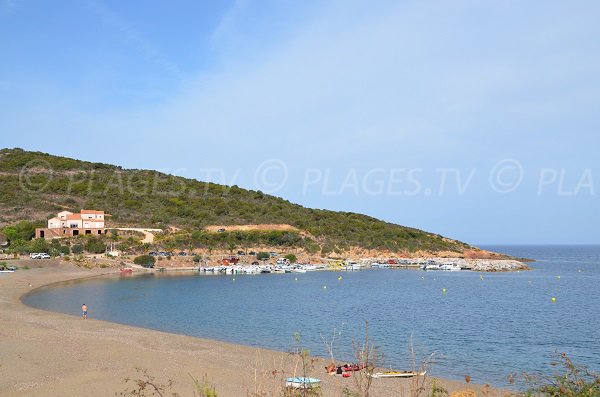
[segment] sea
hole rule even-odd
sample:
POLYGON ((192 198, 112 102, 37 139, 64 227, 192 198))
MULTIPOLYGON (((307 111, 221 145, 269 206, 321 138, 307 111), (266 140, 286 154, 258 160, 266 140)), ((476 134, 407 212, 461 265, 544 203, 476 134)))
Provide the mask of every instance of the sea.
POLYGON ((482 248, 535 260, 528 271, 494 273, 375 269, 347 272, 318 271, 299 274, 221 275, 155 273, 138 276, 115 276, 61 283, 37 289, 23 298, 24 303, 33 307, 79 316, 82 303, 88 304, 90 317, 129 325, 283 351, 303 348, 318 356, 329 357, 332 352, 338 362, 355 362, 356 345, 364 343, 367 326, 369 338, 380 354, 379 365, 397 370, 411 369, 425 362, 431 375, 460 380, 469 375, 473 382, 510 387, 511 375, 526 373, 552 374, 558 353, 566 353, 573 362, 596 372, 600 372, 600 246, 528 246, 486 246, 482 248))

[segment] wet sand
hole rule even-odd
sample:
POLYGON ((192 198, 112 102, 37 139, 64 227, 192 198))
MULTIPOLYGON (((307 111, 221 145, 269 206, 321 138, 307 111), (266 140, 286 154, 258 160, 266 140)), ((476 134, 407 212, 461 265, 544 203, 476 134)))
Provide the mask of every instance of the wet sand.
MULTIPOLYGON (((77 312, 70 315, 34 309, 23 304, 19 298, 34 289, 51 283, 107 274, 106 270, 85 270, 69 265, 47 262, 43 267, 0 275, 0 396, 112 396, 127 389, 124 378, 137 378, 141 375, 136 368, 142 369, 155 378, 156 384, 167 384, 170 379, 174 382, 172 390, 183 396, 193 396, 193 383, 190 376, 202 380, 204 374, 216 388, 219 397, 243 397, 255 392, 264 392, 266 396, 280 396, 284 378, 293 374, 302 375, 297 356, 287 353, 180 335, 112 323, 93 319, 93 307, 88 320, 82 320, 77 312)), ((340 396, 344 387, 354 388, 354 379, 329 376, 324 371, 327 360, 318 358, 313 362, 314 370, 309 374, 323 381, 323 396, 340 396)), ((396 396, 409 395, 411 379, 374 379, 371 396, 396 396)), ((449 391, 465 389, 466 383, 447 380, 436 380, 449 391)), ((469 385, 479 395, 483 395, 481 386, 469 385)))

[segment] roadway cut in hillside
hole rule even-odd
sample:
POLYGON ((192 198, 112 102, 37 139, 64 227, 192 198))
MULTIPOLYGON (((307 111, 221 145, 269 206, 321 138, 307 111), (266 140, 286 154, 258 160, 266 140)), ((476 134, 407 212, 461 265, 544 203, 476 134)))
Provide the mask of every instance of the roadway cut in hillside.
POLYGON ((147 243, 152 244, 154 241, 154 233, 162 233, 163 231, 162 229, 142 228, 116 228, 117 230, 126 231, 135 231, 140 232, 144 234, 144 239, 141 240, 142 243, 147 243))
POLYGON ((249 224, 245 225, 210 225, 203 228, 210 232, 218 232, 223 230, 227 232, 236 231, 285 231, 295 232, 299 234, 304 237, 308 237, 315 238, 310 233, 304 230, 299 229, 291 225, 287 224, 249 224))

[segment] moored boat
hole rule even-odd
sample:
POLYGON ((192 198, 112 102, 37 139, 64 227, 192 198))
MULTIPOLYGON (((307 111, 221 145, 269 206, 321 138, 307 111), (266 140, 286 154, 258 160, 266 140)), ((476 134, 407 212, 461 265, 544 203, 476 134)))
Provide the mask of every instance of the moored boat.
POLYGON ((455 264, 443 264, 445 265, 441 265, 440 270, 447 271, 460 271, 461 269, 461 267, 459 265, 455 264))

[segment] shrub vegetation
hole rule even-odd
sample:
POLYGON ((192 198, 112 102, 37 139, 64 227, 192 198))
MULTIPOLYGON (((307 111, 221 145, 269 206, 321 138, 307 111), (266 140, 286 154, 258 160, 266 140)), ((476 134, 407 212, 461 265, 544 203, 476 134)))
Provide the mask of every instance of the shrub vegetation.
MULTIPOLYGON (((7 215, 0 223, 9 224, 11 220, 27 219, 30 213, 45 213, 48 217, 65 208, 77 213, 81 208, 101 209, 111 214, 110 222, 114 225, 165 228, 171 225, 190 231, 191 243, 196 246, 212 246, 239 247, 256 242, 285 247, 300 246, 313 253, 339 252, 352 247, 371 249, 386 249, 393 252, 436 251, 451 251, 460 252, 470 247, 463 243, 419 230, 381 221, 369 216, 354 213, 305 208, 281 198, 242 188, 198 181, 147 170, 126 170, 116 166, 82 161, 18 149, 1 149, 0 154, 0 202, 7 215), (201 229, 208 225, 242 225, 247 224, 288 224, 306 232, 302 234, 287 231, 206 233, 201 229), (27 173, 28 178, 22 179, 23 173, 36 165, 35 172, 27 173)), ((12 244, 30 240, 36 227, 45 223, 20 222, 12 226, 5 227, 3 231, 12 244)), ((91 251, 100 251, 99 246, 89 245, 91 251)))

